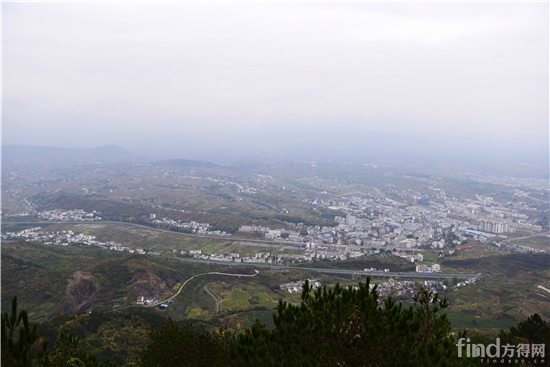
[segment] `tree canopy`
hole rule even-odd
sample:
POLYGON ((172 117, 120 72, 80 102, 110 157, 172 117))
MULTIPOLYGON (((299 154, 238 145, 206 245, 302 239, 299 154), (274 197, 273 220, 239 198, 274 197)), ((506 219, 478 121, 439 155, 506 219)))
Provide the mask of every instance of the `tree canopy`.
POLYGON ((179 328, 172 320, 150 336, 152 341, 142 355, 142 366, 178 366, 185 361, 188 366, 418 366, 458 366, 469 365, 471 361, 457 358, 456 342, 451 333, 451 326, 445 314, 438 312, 447 306, 447 301, 439 299, 438 294, 423 290, 414 295, 415 305, 406 307, 390 298, 381 304, 375 287, 368 280, 357 287, 343 287, 338 284, 334 288, 323 287, 313 291, 307 280, 303 288, 301 304, 295 306, 280 300, 277 312, 274 316, 275 330, 269 330, 257 321, 251 328, 237 336, 224 330, 203 335, 194 334, 187 328, 179 328))
MULTIPOLYGON (((356 286, 343 287, 338 284, 331 288, 325 286, 314 291, 307 281, 304 285, 300 304, 290 304, 281 300, 274 316, 275 328, 271 331, 257 321, 242 334, 237 335, 226 327, 213 332, 201 333, 193 332, 191 323, 181 328, 173 319, 151 332, 149 344, 140 352, 139 367, 164 367, 189 366, 193 367, 274 366, 344 366, 355 367, 378 366, 473 366, 482 363, 479 359, 458 357, 457 340, 466 337, 466 331, 453 335, 447 315, 440 311, 449 305, 435 293, 423 289, 413 296, 414 304, 406 307, 391 298, 381 301, 374 285, 368 280, 356 286)), ((61 329, 52 354, 46 354, 46 343, 37 336, 36 325, 29 325, 26 310, 17 312, 17 299, 13 298, 11 312, 2 312, 2 366, 39 367, 115 367, 110 361, 98 362, 95 356, 82 349, 79 338, 67 326, 61 329)), ((550 344, 550 325, 535 313, 508 331, 499 332, 500 344, 550 344)), ((487 344, 496 342, 475 334, 467 342, 487 344)), ((526 360, 527 365, 541 365, 537 362, 526 360)))

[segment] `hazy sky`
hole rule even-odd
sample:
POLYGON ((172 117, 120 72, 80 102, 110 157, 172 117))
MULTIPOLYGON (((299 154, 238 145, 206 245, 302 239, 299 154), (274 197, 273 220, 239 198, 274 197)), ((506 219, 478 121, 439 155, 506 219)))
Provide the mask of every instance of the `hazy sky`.
POLYGON ((137 146, 151 140, 175 143, 179 137, 218 134, 253 134, 345 128, 354 131, 384 131, 509 141, 548 143, 549 125, 549 3, 208 3, 2 3, 3 30, 3 82, 2 143, 86 148, 112 143, 137 146))

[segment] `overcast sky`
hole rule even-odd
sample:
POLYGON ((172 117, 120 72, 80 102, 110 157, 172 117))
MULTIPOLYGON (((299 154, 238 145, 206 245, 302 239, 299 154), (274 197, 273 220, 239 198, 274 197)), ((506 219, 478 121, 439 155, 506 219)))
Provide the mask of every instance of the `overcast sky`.
POLYGON ((548 3, 209 3, 3 3, 2 7, 3 27, 3 101, 2 143, 87 148, 108 144, 145 144, 149 139, 170 141, 189 134, 269 133, 275 131, 348 129, 352 131, 383 131, 487 139, 494 141, 549 143, 549 18, 548 3))

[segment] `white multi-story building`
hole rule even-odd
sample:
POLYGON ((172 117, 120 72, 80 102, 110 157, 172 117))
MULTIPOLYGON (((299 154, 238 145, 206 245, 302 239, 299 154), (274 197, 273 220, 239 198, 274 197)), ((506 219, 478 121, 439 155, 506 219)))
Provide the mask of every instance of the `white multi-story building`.
POLYGON ((510 231, 508 222, 501 222, 499 223, 495 222, 485 221, 481 220, 480 223, 479 227, 480 231, 498 234, 502 233, 506 233, 510 231))
POLYGON ((346 224, 350 226, 352 226, 356 224, 356 217, 352 215, 348 214, 346 216, 346 224))

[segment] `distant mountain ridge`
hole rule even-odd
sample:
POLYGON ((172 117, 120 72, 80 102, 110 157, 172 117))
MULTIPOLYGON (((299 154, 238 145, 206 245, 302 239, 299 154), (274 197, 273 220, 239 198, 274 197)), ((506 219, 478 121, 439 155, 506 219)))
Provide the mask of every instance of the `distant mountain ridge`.
POLYGON ((29 146, 19 145, 2 145, 2 161, 3 165, 7 163, 42 164, 54 164, 58 163, 65 164, 82 164, 105 163, 115 163, 133 161, 139 160, 136 155, 116 145, 107 145, 90 149, 75 149, 52 147, 29 146))
MULTIPOLYGON (((316 161, 349 162, 360 164, 372 164, 421 170, 428 169, 447 169, 459 171, 520 177, 548 178, 549 170, 547 154, 535 154, 538 150, 522 154, 522 146, 511 145, 496 147, 488 142, 486 147, 477 141, 468 148, 460 148, 460 143, 455 141, 443 142, 435 138, 431 141, 425 137, 412 137, 408 140, 400 136, 389 136, 374 133, 370 136, 355 136, 340 132, 334 132, 332 139, 320 132, 312 140, 324 142, 313 147, 291 135, 286 139, 277 139, 282 142, 279 147, 266 152, 257 147, 246 153, 241 151, 243 157, 232 161, 232 151, 221 149, 218 155, 201 154, 201 149, 157 155, 149 144, 139 148, 139 154, 135 154, 115 145, 107 145, 89 149, 73 149, 53 147, 14 145, 2 145, 2 165, 5 169, 23 165, 30 167, 41 166, 53 167, 63 165, 104 164, 145 162, 167 167, 223 168, 242 173, 258 173, 267 174, 275 161, 290 158, 316 161), (173 156, 187 156, 199 159, 180 159, 173 156)), ((237 153, 242 147, 249 146, 243 141, 236 141, 232 147, 237 153)), ((268 147, 267 141, 263 146, 268 147)))
POLYGON ((253 172, 258 173, 267 173, 268 169, 268 165, 264 162, 256 159, 251 158, 249 159, 243 159, 233 163, 228 167, 232 170, 237 171, 243 173, 249 173, 253 172))
POLYGON ((212 168, 217 168, 222 166, 211 162, 199 160, 179 159, 168 159, 154 162, 152 164, 163 166, 191 167, 212 168))

